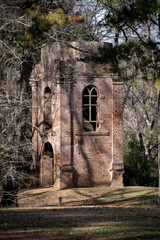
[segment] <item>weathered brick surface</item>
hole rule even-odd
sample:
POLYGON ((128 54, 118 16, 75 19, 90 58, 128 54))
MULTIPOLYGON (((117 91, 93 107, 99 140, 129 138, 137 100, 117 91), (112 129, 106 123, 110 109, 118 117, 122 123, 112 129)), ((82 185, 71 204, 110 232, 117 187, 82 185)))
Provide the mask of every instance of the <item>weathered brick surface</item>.
POLYGON ((53 169, 53 159, 48 156, 42 156, 41 165, 41 186, 44 186, 53 184, 53 174, 51 170, 53 169))
POLYGON ((113 173, 112 180, 112 186, 122 186, 123 184, 123 83, 113 83, 113 128, 113 159, 112 170, 113 168, 112 175, 113 173))
POLYGON ((41 55, 41 61, 33 71, 31 78, 32 92, 32 111, 33 133, 33 151, 37 157, 34 160, 39 168, 39 174, 37 174, 40 185, 47 185, 52 183, 55 187, 62 188, 76 186, 90 186, 95 185, 118 186, 123 186, 123 179, 122 181, 123 170, 123 87, 122 83, 114 83, 109 75, 103 74, 99 74, 99 72, 105 72, 103 68, 109 68, 109 65, 95 64, 91 57, 94 53, 98 51, 99 46, 104 46, 104 43, 85 43, 87 42, 77 43, 73 42, 68 45, 60 43, 54 43, 44 48, 41 55), (99 126, 96 132, 87 132, 83 129, 82 108, 82 96, 83 90, 87 85, 92 85, 96 87, 98 94, 98 112, 99 126), (43 150, 46 142, 51 144, 53 151, 53 159, 50 159, 43 150), (47 85, 50 89, 51 94, 46 97, 44 93, 47 85))

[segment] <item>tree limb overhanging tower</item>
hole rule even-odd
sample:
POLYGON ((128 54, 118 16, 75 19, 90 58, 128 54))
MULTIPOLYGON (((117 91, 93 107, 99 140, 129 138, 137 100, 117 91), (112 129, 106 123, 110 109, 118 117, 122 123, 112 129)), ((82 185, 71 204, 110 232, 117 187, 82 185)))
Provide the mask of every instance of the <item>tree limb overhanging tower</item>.
POLYGON ((123 83, 119 82, 113 82, 111 76, 107 73, 112 65, 96 63, 93 58, 98 51, 99 47, 104 47, 108 48, 112 47, 110 43, 87 42, 82 42, 58 43, 56 42, 44 47, 41 52, 41 62, 37 64, 33 71, 30 79, 30 83, 32 87, 32 113, 33 135, 32 143, 33 155, 33 166, 32 173, 36 180, 32 184, 43 186, 52 184, 56 187, 61 188, 81 186, 106 185, 107 186, 123 186, 123 88, 123 83))

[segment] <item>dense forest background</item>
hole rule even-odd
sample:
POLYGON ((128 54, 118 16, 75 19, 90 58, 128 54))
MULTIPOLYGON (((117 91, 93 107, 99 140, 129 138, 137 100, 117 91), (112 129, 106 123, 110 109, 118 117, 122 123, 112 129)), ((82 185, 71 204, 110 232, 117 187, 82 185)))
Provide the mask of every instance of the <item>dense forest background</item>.
MULTIPOLYGON (((36 167, 32 161, 31 140, 32 134, 31 111, 31 91, 29 83, 29 79, 31 72, 40 60, 40 52, 42 47, 51 42, 60 41, 104 41, 113 43, 113 48, 108 52, 101 50, 98 61, 105 62, 115 60, 116 66, 112 71, 117 74, 118 78, 124 82, 124 160, 125 166, 124 185, 158 186, 158 91, 155 86, 159 87, 159 45, 160 7, 158 1, 154 0, 126 1, 128 0, 95 0, 91 1, 61 0, 0 0, 0 134, 0 184, 3 190, 10 188, 14 191, 21 188, 29 187, 31 182, 30 172, 34 172, 36 167)), ((5 203, 6 195, 1 201, 5 203)))

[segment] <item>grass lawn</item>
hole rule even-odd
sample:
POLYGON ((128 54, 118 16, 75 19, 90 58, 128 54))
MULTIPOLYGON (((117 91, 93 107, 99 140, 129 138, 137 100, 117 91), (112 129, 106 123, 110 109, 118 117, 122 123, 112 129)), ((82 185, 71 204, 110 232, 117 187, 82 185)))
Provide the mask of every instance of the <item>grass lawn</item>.
POLYGON ((109 188, 104 187, 84 188, 80 188, 61 190, 57 190, 52 187, 46 188, 32 189, 19 192, 19 207, 15 208, 0 208, 0 239, 7 239, 5 240, 16 239, 22 240, 39 239, 71 239, 75 240, 84 239, 92 239, 96 240, 105 239, 122 239, 126 240, 141 239, 148 239, 152 240, 156 239, 160 239, 160 207, 157 203, 157 188, 141 187, 109 188), (62 204, 59 207, 59 196, 62 200, 62 204))

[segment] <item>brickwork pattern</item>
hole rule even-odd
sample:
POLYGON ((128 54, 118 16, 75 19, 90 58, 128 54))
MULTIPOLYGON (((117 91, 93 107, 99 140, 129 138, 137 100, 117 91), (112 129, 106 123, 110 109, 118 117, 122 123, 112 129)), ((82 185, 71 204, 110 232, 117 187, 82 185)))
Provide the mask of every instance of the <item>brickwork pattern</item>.
POLYGON ((123 83, 114 83, 109 75, 104 70, 109 69, 111 65, 96 64, 91 57, 97 52, 99 47, 111 47, 110 44, 98 43, 88 43, 84 42, 80 43, 73 42, 66 45, 61 43, 54 43, 42 49, 41 57, 41 61, 34 69, 30 80, 32 88, 32 113, 33 135, 32 143, 33 155, 33 161, 36 166, 36 177, 41 186, 52 184, 56 187, 63 188, 77 186, 91 186, 95 185, 118 186, 123 186, 123 180, 122 178, 123 174, 123 83), (99 123, 98 129, 94 132, 86 132, 83 127, 83 117, 82 94, 85 87, 90 85, 95 86, 98 93, 98 105, 97 112, 99 123), (46 141, 51 144, 53 151, 53 158, 51 158, 43 152, 46 141), (49 88, 49 94, 46 98, 45 93, 46 86, 49 88), (99 72, 104 72, 103 74, 99 74, 99 72))

